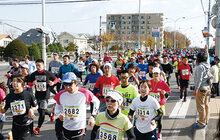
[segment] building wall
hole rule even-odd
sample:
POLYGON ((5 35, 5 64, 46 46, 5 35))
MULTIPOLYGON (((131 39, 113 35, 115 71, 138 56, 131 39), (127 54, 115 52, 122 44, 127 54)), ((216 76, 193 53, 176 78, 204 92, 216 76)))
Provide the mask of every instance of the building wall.
POLYGON ((69 46, 67 45, 71 42, 74 42, 74 40, 73 36, 72 36, 68 34, 64 33, 65 34, 60 34, 62 35, 58 36, 58 39, 62 46, 64 47, 69 46))
MULTIPOLYGON (((105 17, 107 18, 106 32, 109 33, 113 33, 116 39, 117 40, 134 41, 135 43, 138 39, 139 25, 139 14, 109 14, 105 17)), ((152 27, 155 26, 159 26, 160 28, 160 35, 159 39, 157 39, 159 42, 158 47, 160 47, 162 46, 163 26, 163 14, 161 13, 148 13, 150 14, 145 13, 141 13, 140 15, 141 23, 140 25, 141 41, 145 41, 148 39, 146 38, 152 37, 152 27)))
POLYGON ((4 38, 0 40, 0 46, 3 46, 4 48, 13 40, 9 38, 4 38))
POLYGON ((73 38, 75 37, 67 33, 64 33, 58 36, 59 43, 60 42, 62 45, 64 47, 69 46, 67 45, 71 42, 72 42, 78 46, 78 52, 84 52, 84 53, 86 52, 88 47, 87 40, 88 39, 80 38, 73 38))

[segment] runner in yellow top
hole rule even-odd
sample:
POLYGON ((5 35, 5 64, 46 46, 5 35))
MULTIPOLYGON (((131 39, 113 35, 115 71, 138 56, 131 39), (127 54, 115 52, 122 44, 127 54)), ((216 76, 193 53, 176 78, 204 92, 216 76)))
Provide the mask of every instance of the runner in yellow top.
POLYGON ((117 91, 109 91, 105 97, 106 103, 107 108, 105 112, 103 112, 99 113, 96 119, 95 125, 92 131, 91 136, 91 140, 95 140, 97 132, 97 131, 100 127, 99 135, 99 139, 102 140, 123 140, 124 138, 124 133, 125 131, 129 140, 135 140, 135 137, 131 127, 133 127, 127 116, 126 116, 119 111, 119 106, 122 104, 123 100, 121 93, 117 91))
POLYGON ((136 87, 130 84, 129 84, 128 80, 129 76, 128 72, 125 70, 124 69, 121 73, 121 85, 118 86, 114 89, 122 93, 124 100, 123 98, 123 102, 121 106, 120 105, 121 109, 121 113, 122 113, 127 116, 128 116, 129 111, 130 109, 130 105, 133 99, 137 97, 138 93, 138 90, 137 92, 136 87))

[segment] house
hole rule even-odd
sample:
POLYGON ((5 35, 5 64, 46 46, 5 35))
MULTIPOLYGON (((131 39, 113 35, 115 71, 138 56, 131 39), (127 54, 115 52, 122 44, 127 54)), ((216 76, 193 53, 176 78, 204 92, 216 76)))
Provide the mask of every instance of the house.
POLYGON ((22 33, 23 34, 16 39, 23 41, 21 42, 23 42, 27 45, 32 45, 32 42, 36 43, 36 44, 41 42, 41 35, 42 37, 41 33, 40 33, 35 29, 31 29, 26 32, 22 33))
POLYGON ((58 34, 58 40, 62 45, 63 47, 67 47, 70 42, 72 42, 78 46, 78 51, 81 53, 85 53, 89 49, 87 41, 88 41, 88 38, 86 34, 71 34, 66 32, 62 32, 59 36, 58 34))
POLYGON ((0 46, 5 48, 9 43, 13 41, 13 39, 10 35, 4 34, 0 34, 0 46))

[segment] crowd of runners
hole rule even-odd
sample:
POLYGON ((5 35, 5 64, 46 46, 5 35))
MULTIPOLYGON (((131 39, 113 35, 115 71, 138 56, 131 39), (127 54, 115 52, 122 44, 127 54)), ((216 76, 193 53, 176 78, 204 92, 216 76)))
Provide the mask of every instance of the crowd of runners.
POLYGON ((24 56, 24 63, 20 63, 19 59, 13 58, 11 62, 11 68, 5 75, 8 79, 7 85, 0 83, 0 102, 1 120, 0 127, 2 130, 5 112, 10 109, 13 115, 12 130, 13 139, 18 140, 31 139, 31 135, 38 135, 45 119, 45 115, 49 115, 51 123, 55 121, 55 129, 57 140, 84 140, 87 126, 86 113, 87 115, 87 106, 89 104, 91 115, 87 124, 93 128, 91 134, 91 140, 98 138, 102 140, 120 140, 124 139, 124 133, 129 140, 156 140, 162 138, 162 122, 165 111, 166 101, 171 93, 170 86, 171 74, 175 72, 176 82, 176 87, 180 90, 179 95, 183 102, 187 101, 189 82, 194 70, 195 76, 195 86, 190 87, 196 97, 196 102, 199 115, 199 120, 194 124, 194 129, 200 129, 206 127, 208 120, 207 113, 208 103, 207 99, 211 92, 211 97, 219 96, 220 62, 219 58, 207 53, 207 49, 195 50, 191 49, 175 50, 165 50, 162 52, 136 52, 129 49, 122 53, 117 53, 117 60, 113 59, 108 52, 104 52, 104 58, 95 59, 92 53, 88 52, 83 56, 77 55, 76 60, 71 60, 69 54, 62 57, 63 62, 60 61, 58 53, 53 52, 53 59, 49 64, 49 69, 45 70, 45 65, 43 60, 39 59, 34 62, 30 61, 30 56, 24 56), (52 98, 56 101, 51 112, 48 109, 48 101, 51 97, 51 93, 56 95, 52 98), (39 114, 37 128, 33 127, 33 120, 37 111, 39 114), (85 74, 85 78, 81 77, 85 74))

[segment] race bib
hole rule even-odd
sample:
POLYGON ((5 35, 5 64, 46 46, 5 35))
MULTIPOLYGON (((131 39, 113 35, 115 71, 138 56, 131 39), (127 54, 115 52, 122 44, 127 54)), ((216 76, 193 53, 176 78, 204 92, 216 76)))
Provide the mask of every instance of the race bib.
POLYGON ((90 90, 94 90, 95 83, 89 83, 89 86, 90 90))
POLYGON ((78 68, 79 71, 84 71, 84 66, 83 65, 79 65, 78 68))
POLYGON ((189 70, 187 69, 183 70, 182 71, 182 75, 189 75, 189 70))
POLYGON ((117 70, 121 70, 121 66, 117 66, 117 68, 116 66, 117 70))
POLYGON ((142 119, 140 120, 145 120, 149 118, 150 110, 151 109, 147 108, 139 107, 137 112, 138 116, 142 119))
POLYGON ((145 77, 146 76, 146 72, 144 71, 140 71, 139 74, 141 77, 145 77))
POLYGON ((99 139, 102 140, 118 140, 118 136, 119 132, 114 130, 113 132, 113 130, 109 130, 105 128, 101 127, 100 126, 99 139))
POLYGON ((64 106, 64 110, 65 118, 69 120, 73 120, 77 119, 78 115, 79 117, 79 110, 80 112, 79 108, 80 109, 79 107, 69 106, 64 106))
POLYGON ((153 97, 159 102, 161 101, 160 94, 161 93, 156 93, 150 92, 150 95, 153 97))
POLYGON ((11 102, 10 107, 11 105, 11 109, 13 116, 21 115, 25 114, 26 110, 25 101, 23 100, 21 101, 19 101, 11 102))
POLYGON ((59 70, 59 67, 52 67, 51 70, 52 73, 57 74, 59 70))
POLYGON ((108 94, 106 93, 113 90, 113 87, 105 87, 104 85, 103 90, 103 96, 106 96, 108 94))
POLYGON ((129 103, 127 102, 123 102, 121 106, 120 105, 121 109, 122 110, 129 110, 129 103))
POLYGON ((36 85, 36 90, 39 91, 46 91, 46 82, 37 82, 36 85))

